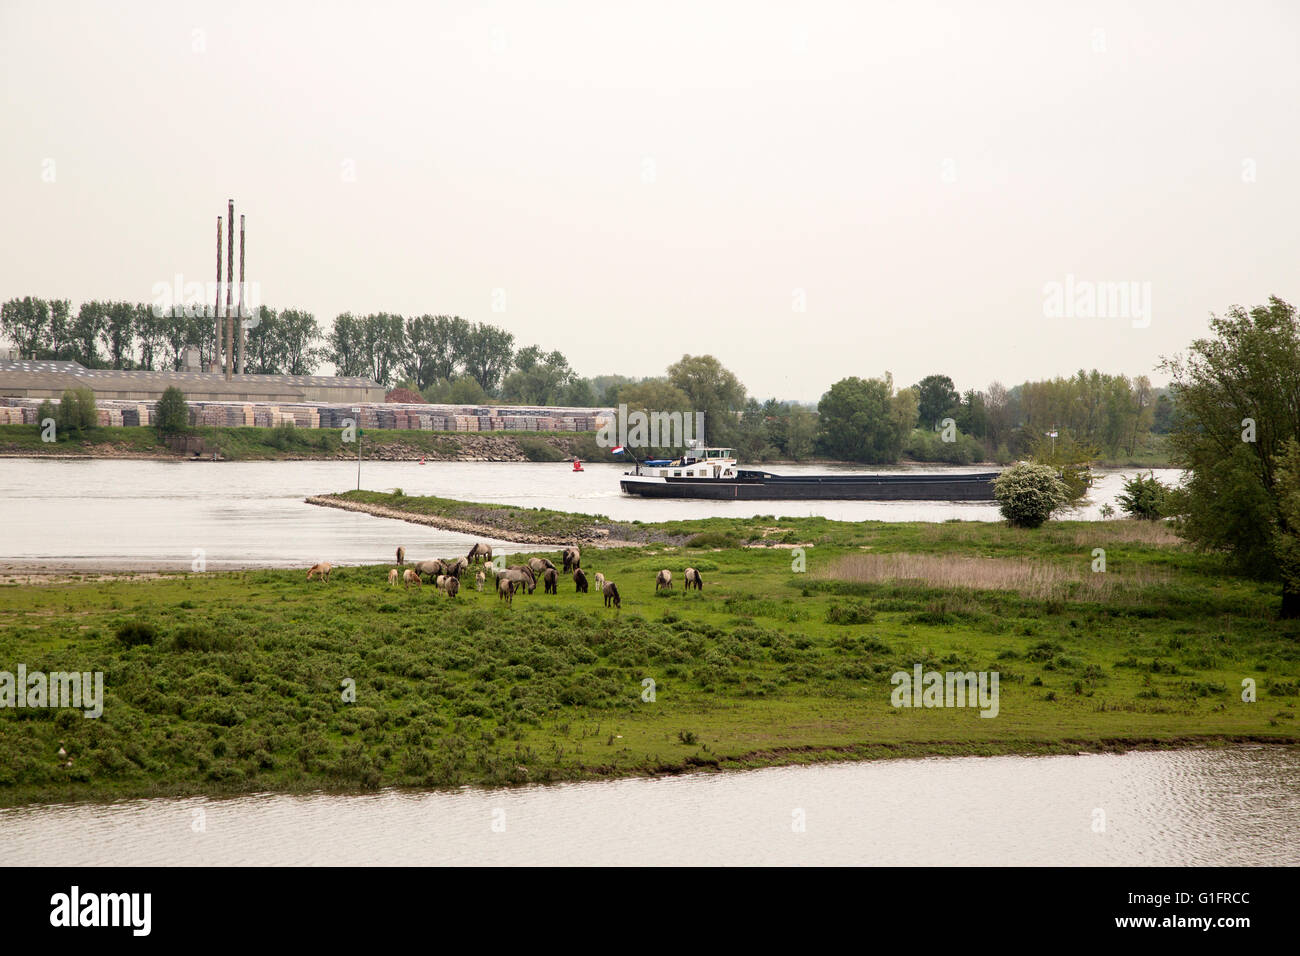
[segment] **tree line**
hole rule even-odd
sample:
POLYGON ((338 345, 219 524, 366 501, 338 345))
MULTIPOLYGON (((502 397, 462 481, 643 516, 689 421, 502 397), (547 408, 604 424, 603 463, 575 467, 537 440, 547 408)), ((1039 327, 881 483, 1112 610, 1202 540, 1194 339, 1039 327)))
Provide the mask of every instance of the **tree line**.
MULTIPOLYGON (((1153 388, 1148 378, 1080 371, 1072 377, 1026 382, 1009 389, 999 383, 960 393, 949 376, 935 373, 906 388, 896 388, 890 375, 837 381, 815 406, 750 395, 738 377, 712 356, 685 356, 659 376, 639 379, 615 374, 579 377, 563 353, 533 345, 517 348, 513 334, 499 327, 450 315, 340 314, 326 333, 309 311, 260 306, 246 338, 246 369, 255 374, 313 374, 324 363, 333 364, 336 375, 368 377, 387 387, 402 387, 432 403, 597 406, 629 405, 629 410, 705 412, 706 439, 734 447, 746 460, 806 459, 816 455, 863 463, 894 463, 902 457, 959 464, 1040 455, 1045 444, 1080 459, 1138 453, 1171 427, 1174 403, 1168 389, 1153 388)), ((206 315, 160 314, 151 305, 94 300, 73 310, 69 300, 25 297, 0 304, 0 330, 29 358, 72 359, 90 368, 180 369, 186 346, 197 346, 203 368, 212 361, 212 319, 206 315)))

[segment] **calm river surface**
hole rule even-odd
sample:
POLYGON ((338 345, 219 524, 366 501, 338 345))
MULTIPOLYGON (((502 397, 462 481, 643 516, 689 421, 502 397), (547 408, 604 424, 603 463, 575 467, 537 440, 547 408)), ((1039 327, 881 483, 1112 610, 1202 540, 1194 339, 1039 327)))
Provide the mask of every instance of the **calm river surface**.
POLYGON ((226 800, 145 800, 106 805, 47 806, 0 811, 0 842, 8 865, 426 865, 430 864, 573 865, 859 865, 1300 865, 1300 750, 1236 746, 1221 750, 1025 758, 942 758, 833 765, 511 789, 363 795, 256 796, 226 800))
MULTIPOLYGON (((390 559, 399 542, 413 558, 464 553, 473 540, 467 535, 304 504, 305 496, 356 488, 356 465, 347 461, 236 463, 106 460, 0 459, 0 563, 70 569, 112 566, 188 568, 200 548, 208 568, 298 566, 325 559, 337 564, 374 563, 390 559)), ((652 521, 717 516, 824 516, 839 520, 999 520, 996 504, 944 502, 752 502, 648 500, 621 495, 617 481, 625 466, 593 464, 574 474, 568 464, 456 462, 371 462, 362 464, 362 488, 421 494, 606 515, 615 519, 652 521)), ((1120 491, 1124 472, 1105 472, 1094 488, 1089 505, 1067 516, 1090 519, 1120 491)), ((788 474, 827 472, 827 466, 782 466, 772 470, 788 474)), ((926 466, 925 472, 973 470, 926 466)), ((1175 481, 1178 472, 1158 472, 1166 481, 1175 481)), ((510 551, 537 550, 511 544, 510 551)))

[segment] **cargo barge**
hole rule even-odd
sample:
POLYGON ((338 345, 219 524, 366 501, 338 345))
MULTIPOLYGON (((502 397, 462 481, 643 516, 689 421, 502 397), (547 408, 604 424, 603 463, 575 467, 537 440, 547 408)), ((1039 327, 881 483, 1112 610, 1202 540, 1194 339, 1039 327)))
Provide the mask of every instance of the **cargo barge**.
POLYGON ((619 483, 624 494, 657 498, 688 498, 722 500, 868 500, 891 501, 992 501, 995 472, 952 474, 838 475, 781 476, 765 471, 740 469, 732 449, 707 447, 691 449, 679 459, 636 462, 635 468, 622 476, 619 483))

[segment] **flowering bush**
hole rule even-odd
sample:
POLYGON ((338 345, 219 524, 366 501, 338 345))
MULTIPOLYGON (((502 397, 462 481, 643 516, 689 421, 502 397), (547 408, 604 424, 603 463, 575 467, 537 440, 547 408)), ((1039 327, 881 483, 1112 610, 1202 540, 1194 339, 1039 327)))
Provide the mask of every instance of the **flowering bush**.
POLYGON ((1002 514, 1014 527, 1038 528, 1059 508, 1070 500, 1070 494, 1066 485, 1051 466, 1021 462, 1004 471, 994 482, 994 493, 1002 514))

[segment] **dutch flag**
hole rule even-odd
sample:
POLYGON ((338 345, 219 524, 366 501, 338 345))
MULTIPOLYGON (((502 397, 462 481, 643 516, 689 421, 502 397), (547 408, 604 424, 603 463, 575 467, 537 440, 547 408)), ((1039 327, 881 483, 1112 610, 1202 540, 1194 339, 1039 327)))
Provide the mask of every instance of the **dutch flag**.
POLYGON ((621 455, 624 451, 624 446, 617 446, 611 449, 611 453, 617 455, 621 455))

